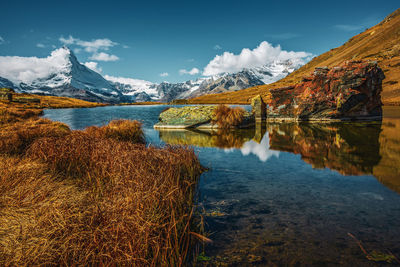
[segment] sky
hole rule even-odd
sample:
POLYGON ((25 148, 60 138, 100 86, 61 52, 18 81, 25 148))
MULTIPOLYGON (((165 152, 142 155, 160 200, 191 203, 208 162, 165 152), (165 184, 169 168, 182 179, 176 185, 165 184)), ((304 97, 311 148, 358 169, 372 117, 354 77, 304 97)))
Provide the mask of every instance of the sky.
POLYGON ((36 1, 2 0, 1 10, 2 18, 0 25, 0 56, 47 57, 55 49, 66 45, 74 51, 79 61, 105 75, 140 79, 156 82, 166 81, 179 82, 224 72, 233 72, 245 67, 255 67, 267 60, 292 58, 306 60, 341 45, 353 36, 378 23, 400 6, 400 0, 324 1, 236 1, 232 0, 172 1, 100 1, 55 1, 36 1))

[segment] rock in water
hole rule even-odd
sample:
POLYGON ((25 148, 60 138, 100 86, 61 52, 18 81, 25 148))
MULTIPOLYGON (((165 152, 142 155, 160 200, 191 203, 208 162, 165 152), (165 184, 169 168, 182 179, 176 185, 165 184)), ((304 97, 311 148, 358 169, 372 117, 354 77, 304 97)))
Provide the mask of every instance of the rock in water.
POLYGON ((214 110, 217 106, 184 106, 186 107, 174 108, 169 108, 161 113, 159 117, 160 122, 155 125, 155 127, 178 128, 185 128, 194 127, 197 125, 205 124, 210 122, 212 118, 214 110))
MULTIPOLYGON (((213 129, 218 129, 219 125, 211 122, 215 118, 214 111, 217 107, 216 105, 197 105, 195 106, 173 107, 165 109, 159 116, 159 122, 153 126, 157 129, 182 129, 186 128, 213 129)), ((244 113, 242 122, 233 128, 246 128, 254 125, 254 117, 252 113, 245 111, 244 113)))
POLYGON ((329 69, 328 67, 316 68, 313 74, 308 77, 304 77, 302 82, 296 85, 283 88, 271 89, 269 96, 270 100, 268 104, 268 120, 272 121, 277 120, 361 120, 381 120, 382 116, 382 104, 381 99, 382 81, 385 77, 383 71, 378 66, 376 62, 350 61, 346 61, 343 65, 329 69))
POLYGON ((266 115, 266 105, 261 96, 259 95, 258 95, 251 100, 252 111, 254 114, 256 122, 257 121, 265 121, 266 115))

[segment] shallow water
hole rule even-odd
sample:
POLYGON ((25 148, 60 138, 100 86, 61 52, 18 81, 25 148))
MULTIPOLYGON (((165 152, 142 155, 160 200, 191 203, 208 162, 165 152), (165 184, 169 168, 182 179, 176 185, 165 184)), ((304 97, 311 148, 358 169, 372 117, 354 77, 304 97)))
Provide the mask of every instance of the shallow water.
POLYGON ((200 182, 199 210, 203 214, 205 230, 213 242, 200 248, 204 255, 202 264, 209 265, 338 265, 366 266, 386 263, 368 260, 351 234, 362 243, 363 247, 370 255, 374 250, 388 255, 392 253, 400 259, 400 108, 386 108, 383 123, 301 124, 278 124, 258 125, 253 129, 218 134, 214 132, 190 131, 155 131, 152 126, 158 121, 158 115, 167 106, 111 106, 91 109, 68 109, 46 110, 45 117, 67 123, 72 129, 81 129, 91 125, 102 125, 116 118, 136 119, 142 121, 147 141, 152 144, 185 144, 194 146, 203 165, 211 169, 202 175, 200 182))

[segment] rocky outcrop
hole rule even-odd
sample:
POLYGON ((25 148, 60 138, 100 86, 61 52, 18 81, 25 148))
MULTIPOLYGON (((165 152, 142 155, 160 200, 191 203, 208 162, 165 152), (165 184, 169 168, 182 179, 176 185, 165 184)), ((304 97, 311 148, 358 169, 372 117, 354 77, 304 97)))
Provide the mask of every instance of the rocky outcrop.
POLYGON ((252 111, 255 117, 255 120, 258 121, 265 121, 266 117, 266 105, 261 96, 259 95, 258 95, 251 100, 252 111))
POLYGON ((269 91, 268 116, 268 120, 272 121, 277 120, 355 120, 365 119, 372 120, 381 119, 382 113, 381 90, 382 92, 382 81, 385 77, 382 70, 378 66, 376 62, 346 61, 343 65, 329 69, 328 67, 316 68, 313 74, 308 77, 304 77, 302 82, 296 85, 283 88, 272 89, 269 91))

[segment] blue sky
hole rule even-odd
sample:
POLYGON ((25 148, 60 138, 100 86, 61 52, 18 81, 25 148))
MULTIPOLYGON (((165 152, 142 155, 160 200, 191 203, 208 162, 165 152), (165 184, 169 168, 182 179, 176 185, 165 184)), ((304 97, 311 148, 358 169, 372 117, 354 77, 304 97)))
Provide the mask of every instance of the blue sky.
POLYGON ((158 82, 165 80, 172 82, 183 81, 201 76, 205 68, 216 56, 228 51, 235 55, 240 54, 243 48, 255 49, 264 40, 274 47, 280 45, 282 50, 293 51, 303 51, 317 55, 341 45, 351 37, 374 25, 400 6, 399 0, 372 1, 368 0, 356 1, 229 1, 216 0, 212 1, 51 1, 3 1, 1 7, 2 18, 0 26, 0 56, 26 56, 47 57, 55 47, 61 47, 66 42, 77 51, 76 55, 81 62, 92 62, 102 69, 102 74, 120 77, 128 77, 158 82))

